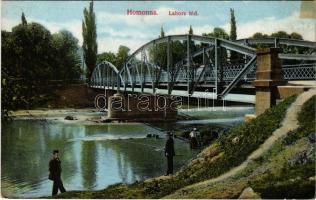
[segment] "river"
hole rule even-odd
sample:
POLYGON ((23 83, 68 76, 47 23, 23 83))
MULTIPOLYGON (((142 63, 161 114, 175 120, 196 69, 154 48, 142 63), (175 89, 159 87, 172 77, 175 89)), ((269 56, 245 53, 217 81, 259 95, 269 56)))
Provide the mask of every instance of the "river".
MULTIPOLYGON (((3 196, 11 198, 32 198, 51 195, 52 183, 48 178, 48 164, 53 149, 59 149, 62 162, 62 179, 67 190, 98 190, 119 182, 129 183, 163 175, 166 170, 166 162, 162 152, 165 143, 164 132, 154 124, 132 123, 88 124, 82 123, 66 123, 59 120, 35 120, 17 119, 12 122, 2 125, 1 144, 1 186, 3 196), (146 138, 147 133, 154 133, 159 135, 161 139, 146 138)), ((183 110, 179 112, 188 115, 201 116, 197 120, 175 122, 177 126, 191 127, 197 124, 201 124, 209 126, 230 126, 244 122, 242 116, 246 113, 253 113, 253 107, 230 108, 225 111, 208 109, 204 110, 183 110)), ((175 138, 175 146, 176 156, 174 160, 175 170, 178 170, 197 154, 198 150, 190 151, 189 144, 175 138)), ((174 124, 168 124, 164 127, 174 126, 174 124)))

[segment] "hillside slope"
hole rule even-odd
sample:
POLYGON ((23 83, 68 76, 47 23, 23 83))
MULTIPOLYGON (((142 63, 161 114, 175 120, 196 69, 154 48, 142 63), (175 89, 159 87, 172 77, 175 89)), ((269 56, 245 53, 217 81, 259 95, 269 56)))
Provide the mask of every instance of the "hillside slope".
POLYGON ((299 96, 287 111, 286 115, 281 127, 274 132, 260 147, 249 156, 245 162, 218 177, 183 188, 170 195, 164 198, 238 198, 241 193, 245 189, 241 197, 246 198, 311 198, 315 196, 315 120, 316 100, 315 91, 312 90, 299 96))

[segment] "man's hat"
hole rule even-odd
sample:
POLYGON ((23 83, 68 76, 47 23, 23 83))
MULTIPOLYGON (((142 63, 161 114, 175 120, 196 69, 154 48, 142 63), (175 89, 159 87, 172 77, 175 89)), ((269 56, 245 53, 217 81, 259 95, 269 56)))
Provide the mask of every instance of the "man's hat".
POLYGON ((59 150, 53 150, 53 154, 58 153, 59 153, 59 150))
POLYGON ((197 130, 197 128, 193 128, 193 130, 197 130))
POLYGON ((172 132, 168 131, 165 133, 170 136, 172 134, 170 133, 172 132))

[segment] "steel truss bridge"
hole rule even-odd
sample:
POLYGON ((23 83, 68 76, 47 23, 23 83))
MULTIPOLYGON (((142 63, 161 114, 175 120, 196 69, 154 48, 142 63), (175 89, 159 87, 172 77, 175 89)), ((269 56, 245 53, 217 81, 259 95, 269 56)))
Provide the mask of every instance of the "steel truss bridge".
POLYGON ((232 89, 241 85, 251 87, 250 83, 255 79, 256 65, 256 51, 255 46, 268 47, 279 47, 284 51, 278 55, 283 64, 282 69, 283 78, 286 80, 316 80, 316 43, 309 41, 279 38, 247 39, 232 41, 216 38, 194 35, 171 35, 150 41, 139 48, 131 54, 120 71, 111 63, 107 61, 103 61, 96 66, 92 74, 90 86, 94 88, 99 88, 128 91, 133 92, 157 94, 166 94, 178 96, 192 97, 214 99, 221 99, 240 102, 254 103, 255 99, 255 95, 243 94, 237 94, 231 93, 232 89))

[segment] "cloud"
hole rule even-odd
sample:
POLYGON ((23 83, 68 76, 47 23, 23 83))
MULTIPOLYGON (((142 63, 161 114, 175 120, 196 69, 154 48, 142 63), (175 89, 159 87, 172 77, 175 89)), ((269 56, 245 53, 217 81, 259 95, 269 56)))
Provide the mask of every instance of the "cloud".
MULTIPOLYGON (((214 27, 209 25, 197 26, 193 26, 192 24, 193 33, 196 35, 202 35, 203 33, 207 33, 212 32, 212 31, 214 27)), ((189 26, 179 26, 167 31, 166 32, 167 35, 180 34, 187 34, 189 30, 189 26)))
MULTIPOLYGON (((170 23, 174 21, 179 21, 179 17, 173 17, 168 15, 169 11, 177 10, 177 9, 169 7, 161 7, 157 9, 156 10, 158 14, 159 15, 127 15, 127 11, 126 13, 121 13, 101 12, 97 13, 97 23, 104 24, 102 25, 111 24, 123 24, 127 25, 131 27, 149 27, 153 26, 162 25, 166 23, 170 23)), ((198 20, 201 18, 198 16, 193 16, 195 17, 187 16, 181 16, 181 20, 191 19, 194 18, 194 20, 198 20)))
MULTIPOLYGON (((175 9, 166 7, 161 7, 157 10, 160 16, 129 16, 125 14, 118 14, 106 12, 101 12, 97 13, 97 21, 98 49, 99 53, 107 51, 117 52, 118 46, 123 45, 128 46, 132 52, 144 44, 158 37, 161 25, 167 25, 164 27, 173 27, 170 29, 165 29, 166 35, 179 34, 187 34, 189 29, 189 24, 192 24, 194 34, 200 35, 203 33, 207 33, 212 31, 214 27, 210 25, 202 25, 196 26, 194 22, 195 18, 190 17, 190 21, 184 17, 172 17, 168 16, 168 11, 175 9), (183 22, 187 22, 188 25, 183 25, 183 22)), ((273 17, 266 17, 261 19, 239 24, 237 20, 237 34, 239 39, 249 37, 257 32, 261 32, 267 34, 281 30, 283 30, 289 33, 296 32, 300 33, 305 40, 315 40, 315 23, 313 19, 301 19, 298 12, 293 12, 290 16, 280 19, 273 17)), ((69 30, 79 40, 79 44, 82 45, 82 34, 81 19, 62 22, 63 23, 39 19, 35 19, 29 18, 29 22, 34 21, 42 24, 53 33, 57 32, 62 29, 69 30)), ((15 26, 20 23, 20 19, 13 19, 2 17, 1 28, 3 30, 10 30, 15 26)), ((229 22, 220 26, 229 32, 230 28, 229 22)))
POLYGON ((117 29, 109 27, 107 28, 100 28, 100 30, 98 30, 98 34, 103 35, 101 34, 106 34, 107 36, 121 38, 131 38, 136 37, 140 39, 147 39, 151 38, 152 34, 151 34, 147 32, 136 29, 132 29, 124 28, 117 29))
POLYGON ((2 17, 1 20, 1 30, 11 31, 12 28, 22 22, 20 20, 10 19, 2 17))
POLYGON ((47 29, 51 31, 51 33, 55 33, 61 30, 65 29, 69 31, 79 40, 79 44, 81 45, 83 41, 82 34, 82 23, 80 20, 76 20, 60 23, 41 20, 37 20, 37 22, 44 25, 47 29))
POLYGON ((98 39, 98 50, 99 52, 110 51, 114 53, 117 53, 118 48, 121 44, 122 45, 129 47, 131 50, 130 52, 132 53, 133 52, 144 44, 148 41, 150 41, 151 40, 136 39, 138 38, 131 39, 111 37, 105 37, 107 38, 102 38, 98 39))
MULTIPOLYGON (((294 12, 289 16, 285 18, 279 19, 272 17, 268 17, 258 20, 249 22, 242 24, 237 24, 237 34, 239 39, 246 38, 251 36, 257 32, 261 32, 266 34, 270 34, 281 30, 289 33, 296 32, 302 35, 305 40, 315 41, 315 31, 316 25, 314 19, 304 19, 299 17, 299 12, 294 12)), ((223 27, 226 31, 230 31, 229 30, 230 25, 227 22, 223 27)))
MULTIPOLYGON (((55 22, 44 20, 39 19, 27 18, 28 22, 34 22, 42 24, 45 27, 52 33, 56 33, 60 31, 61 30, 65 29, 69 31, 79 40, 79 44, 81 45, 83 40, 82 37, 82 28, 81 21, 79 20, 75 20, 59 23, 61 22, 55 22)), ((17 26, 20 22, 21 24, 20 20, 14 19, 10 19, 3 17, 2 16, 1 25, 1 29, 4 30, 11 31, 13 27, 17 26)))

